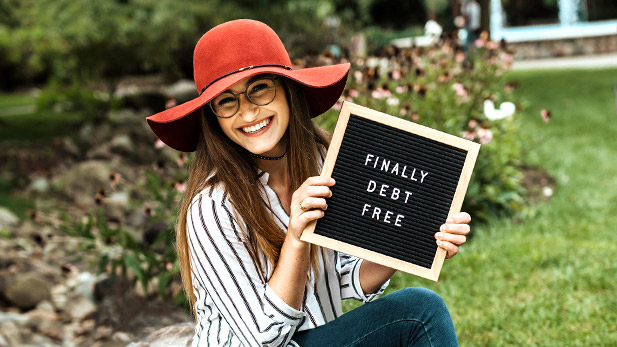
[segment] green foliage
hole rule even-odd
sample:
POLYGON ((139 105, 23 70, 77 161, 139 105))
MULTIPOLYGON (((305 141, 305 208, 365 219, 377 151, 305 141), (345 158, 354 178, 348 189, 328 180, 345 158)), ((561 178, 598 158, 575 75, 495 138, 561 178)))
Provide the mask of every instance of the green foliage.
POLYGON ((185 304, 184 295, 180 289, 180 269, 174 246, 175 239, 174 226, 181 193, 172 187, 179 180, 162 181, 171 177, 147 172, 147 183, 143 186, 132 188, 132 194, 135 198, 130 207, 134 210, 142 210, 148 219, 141 229, 135 230, 121 222, 108 220, 105 210, 105 193, 99 190, 99 206, 80 220, 73 222, 67 220, 61 228, 66 234, 80 240, 80 250, 86 255, 84 259, 92 261, 100 273, 106 273, 112 276, 120 276, 131 281, 135 285, 139 284, 146 295, 158 294, 164 300, 171 299, 180 305, 185 304), (172 282, 177 284, 174 289, 172 282))
MULTIPOLYGON (((382 58, 372 58, 354 61, 347 88, 339 102, 347 100, 436 129, 458 136, 462 136, 483 144, 472 177, 463 209, 473 215, 474 219, 485 220, 492 216, 511 215, 523 211, 524 193, 520 183, 521 175, 519 170, 525 137, 520 134, 518 119, 510 117, 491 121, 484 113, 484 100, 494 100, 498 106, 505 101, 518 101, 507 86, 504 72, 511 61, 511 55, 489 40, 484 47, 473 50, 471 57, 473 65, 466 61, 464 53, 453 48, 453 44, 449 42, 428 49, 406 50, 400 51, 390 47, 386 56, 382 58)), ((318 120, 320 124, 332 130, 336 116, 332 113, 318 120)))
POLYGON ((307 51, 320 52, 323 48, 326 31, 321 24, 324 18, 333 11, 330 1, 322 0, 316 2, 307 0, 254 2, 214 0, 206 2, 199 0, 185 0, 180 6, 175 0, 136 0, 114 1, 62 0, 47 1, 25 0, 0 3, 0 10, 6 7, 5 16, 8 20, 0 22, 0 70, 4 78, 1 87, 9 88, 25 81, 44 81, 50 76, 64 83, 74 81, 91 81, 105 78, 110 85, 121 75, 158 72, 170 80, 185 76, 190 77, 192 70, 192 55, 195 43, 210 28, 225 21, 238 18, 250 18, 264 21, 273 27, 289 47, 295 47, 296 53, 303 54, 307 51))
POLYGON ((78 112, 84 115, 84 119, 96 122, 100 122, 111 108, 115 108, 119 105, 119 100, 114 100, 108 93, 87 89, 75 83, 67 87, 63 87, 58 85, 51 85, 40 93, 37 102, 37 108, 39 112, 43 111, 66 112, 78 112))

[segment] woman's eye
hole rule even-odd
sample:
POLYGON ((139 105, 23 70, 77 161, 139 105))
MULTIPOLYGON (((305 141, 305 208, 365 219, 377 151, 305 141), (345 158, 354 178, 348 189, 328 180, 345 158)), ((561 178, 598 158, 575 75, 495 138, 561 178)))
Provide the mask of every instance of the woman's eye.
POLYGON ((216 102, 217 106, 220 107, 229 107, 234 105, 235 101, 235 99, 231 97, 226 97, 216 102))
POLYGON ((262 92, 269 87, 267 83, 259 83, 252 87, 250 93, 253 94, 261 92, 262 92))

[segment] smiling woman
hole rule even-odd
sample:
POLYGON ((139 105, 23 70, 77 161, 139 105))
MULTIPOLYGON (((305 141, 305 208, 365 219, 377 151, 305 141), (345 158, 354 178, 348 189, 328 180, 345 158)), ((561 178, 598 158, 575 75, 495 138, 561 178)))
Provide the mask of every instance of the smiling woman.
MULTIPOLYGON (((323 346, 356 345, 379 346, 414 344, 448 346, 457 345, 456 334, 448 311, 443 302, 435 293, 419 288, 404 289, 343 315, 340 301, 351 298, 367 302, 383 291, 394 270, 377 264, 303 242, 299 238, 308 223, 324 216, 334 183, 332 178, 318 176, 331 137, 310 120, 329 109, 338 99, 344 89, 350 64, 345 64, 293 70, 287 51, 274 31, 262 23, 250 20, 237 20, 222 24, 210 30, 197 43, 194 58, 194 77, 200 97, 147 118, 149 125, 162 141, 179 151, 196 151, 177 225, 176 240, 184 286, 196 319, 194 346, 228 345, 233 346, 323 346)), ((436 235, 437 243, 453 256, 465 241, 470 217, 464 213, 454 216, 436 235)))

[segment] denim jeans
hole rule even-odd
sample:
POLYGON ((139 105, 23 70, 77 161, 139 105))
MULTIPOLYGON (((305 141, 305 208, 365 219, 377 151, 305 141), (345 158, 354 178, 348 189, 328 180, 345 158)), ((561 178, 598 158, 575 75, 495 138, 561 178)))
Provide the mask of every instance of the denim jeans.
POLYGON ((435 292, 422 288, 406 288, 382 297, 374 301, 361 306, 322 326, 313 329, 297 332, 292 339, 301 346, 317 346, 321 347, 330 346, 377 346, 381 347, 394 346, 433 346, 437 347, 458 346, 455 330, 451 317, 446 306, 443 301, 435 292))

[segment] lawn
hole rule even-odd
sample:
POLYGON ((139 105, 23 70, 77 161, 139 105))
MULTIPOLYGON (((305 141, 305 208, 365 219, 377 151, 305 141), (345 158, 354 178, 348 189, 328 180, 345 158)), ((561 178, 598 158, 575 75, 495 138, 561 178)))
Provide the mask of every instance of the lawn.
POLYGON ((557 182, 552 200, 538 204, 533 214, 519 221, 497 220, 485 226, 472 226, 474 237, 455 258, 446 261, 439 282, 435 283, 408 275, 396 274, 389 291, 409 286, 423 286, 438 292, 450 308, 462 346, 488 345, 493 346, 530 345, 549 346, 617 346, 617 269, 617 164, 617 119, 613 87, 617 79, 617 69, 601 70, 523 71, 510 72, 508 77, 521 83, 518 91, 528 102, 527 110, 515 116, 525 118, 522 130, 537 135, 541 140, 527 156, 526 161, 544 167, 557 182), (554 117, 548 125, 543 123, 539 114, 542 108, 549 109, 554 117))

